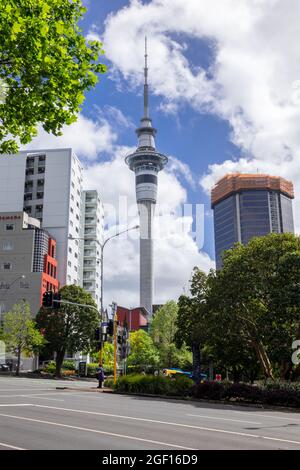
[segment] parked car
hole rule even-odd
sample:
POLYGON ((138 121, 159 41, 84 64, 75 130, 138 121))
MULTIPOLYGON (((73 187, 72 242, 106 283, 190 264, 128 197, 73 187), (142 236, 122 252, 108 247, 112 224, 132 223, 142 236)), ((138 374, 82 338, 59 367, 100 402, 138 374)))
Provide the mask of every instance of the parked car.
POLYGON ((4 363, 0 363, 0 371, 6 371, 4 372, 9 371, 10 371, 10 367, 6 364, 4 363))
MULTIPOLYGON (((193 379, 193 372, 191 371, 184 371, 180 369, 176 368, 172 368, 168 369, 163 369, 163 374, 168 377, 171 377, 175 375, 185 375, 190 378, 193 379)), ((205 381, 208 379, 207 374, 201 373, 201 381, 205 381)))

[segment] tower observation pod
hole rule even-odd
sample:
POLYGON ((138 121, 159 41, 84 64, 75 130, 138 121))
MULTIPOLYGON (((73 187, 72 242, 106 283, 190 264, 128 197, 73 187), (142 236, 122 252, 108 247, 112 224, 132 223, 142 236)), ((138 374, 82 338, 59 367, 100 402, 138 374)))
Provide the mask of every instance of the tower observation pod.
POLYGON ((152 316, 153 295, 153 222, 155 206, 157 198, 157 194, 158 174, 168 162, 168 157, 156 151, 155 142, 156 129, 152 127, 152 121, 149 115, 149 98, 148 71, 147 38, 145 38, 144 99, 144 114, 141 120, 141 125, 136 131, 138 138, 138 146, 135 152, 127 156, 125 160, 130 169, 135 172, 136 197, 139 211, 140 223, 140 306, 145 308, 149 316, 152 316))

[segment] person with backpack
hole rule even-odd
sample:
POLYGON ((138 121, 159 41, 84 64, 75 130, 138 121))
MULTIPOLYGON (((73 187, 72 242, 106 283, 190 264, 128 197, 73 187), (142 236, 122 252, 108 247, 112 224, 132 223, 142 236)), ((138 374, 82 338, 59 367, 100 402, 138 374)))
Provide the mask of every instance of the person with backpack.
POLYGON ((97 372, 98 380, 99 384, 97 388, 101 388, 103 387, 103 383, 105 378, 104 372, 102 364, 99 364, 99 369, 98 367, 97 372))

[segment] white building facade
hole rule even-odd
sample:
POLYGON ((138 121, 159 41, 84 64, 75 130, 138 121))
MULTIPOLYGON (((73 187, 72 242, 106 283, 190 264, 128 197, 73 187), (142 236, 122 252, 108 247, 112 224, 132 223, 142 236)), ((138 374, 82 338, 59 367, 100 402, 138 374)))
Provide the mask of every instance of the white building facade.
POLYGON ((47 149, 34 151, 22 151, 15 155, 0 155, 0 212, 25 211, 29 216, 37 218, 41 223, 41 227, 45 229, 56 239, 57 247, 58 271, 57 275, 60 285, 72 284, 83 285, 83 255, 84 245, 83 240, 70 240, 70 237, 82 239, 84 235, 84 207, 82 183, 83 179, 83 168, 78 158, 71 149, 47 149))
POLYGON ((100 245, 103 243, 104 215, 104 209, 98 191, 94 190, 85 190, 83 194, 84 222, 84 243, 83 266, 83 288, 89 292, 90 292, 98 306, 100 308, 101 300, 101 265, 100 261, 101 251, 100 245))

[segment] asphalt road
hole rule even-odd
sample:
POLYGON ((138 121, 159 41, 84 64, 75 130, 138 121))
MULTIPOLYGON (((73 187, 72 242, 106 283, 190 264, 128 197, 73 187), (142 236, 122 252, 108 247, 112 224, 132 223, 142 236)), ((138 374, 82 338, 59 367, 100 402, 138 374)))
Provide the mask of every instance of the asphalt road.
POLYGON ((1 376, 0 381, 0 450, 19 449, 41 450, 45 449, 132 450, 144 449, 149 450, 226 449, 270 449, 300 449, 300 413, 265 410, 254 408, 218 405, 167 399, 157 399, 117 395, 80 390, 94 387, 90 382, 72 382, 72 386, 76 390, 59 390, 55 387, 70 386, 70 383, 49 380, 8 377, 1 376))

